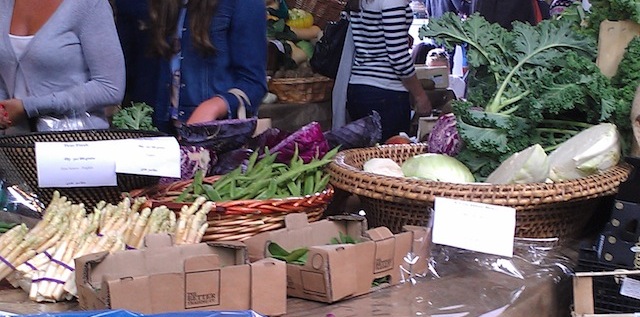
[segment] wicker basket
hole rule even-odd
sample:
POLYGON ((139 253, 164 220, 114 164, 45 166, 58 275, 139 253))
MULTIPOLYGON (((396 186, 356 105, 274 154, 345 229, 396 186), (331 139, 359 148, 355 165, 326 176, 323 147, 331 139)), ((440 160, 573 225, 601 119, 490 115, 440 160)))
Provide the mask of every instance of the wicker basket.
MULTIPOLYGON (((284 228, 284 219, 287 214, 305 212, 310 222, 319 220, 334 196, 333 186, 329 186, 323 191, 310 196, 260 200, 244 200, 217 202, 212 210, 208 215, 208 227, 201 241, 241 241, 261 232, 284 228)), ((164 205, 175 212, 179 212, 182 207, 189 204, 175 202, 176 198, 193 180, 177 181, 167 185, 158 185, 129 192, 132 197, 147 196, 150 207, 164 205)), ((218 176, 205 177, 203 182, 210 184, 216 181, 218 176)))
POLYGON ((288 8, 295 8, 304 10, 311 13, 314 18, 314 24, 323 29, 328 22, 332 21, 336 21, 340 18, 340 14, 346 4, 346 0, 286 0, 288 8))
POLYGON ((268 84, 269 90, 277 96, 280 102, 289 103, 310 103, 326 101, 330 99, 333 86, 333 79, 322 76, 314 76, 312 77, 290 78, 274 78, 270 79, 268 84))
POLYGON ((158 136, 164 135, 163 133, 150 131, 124 130, 83 130, 77 131, 42 132, 19 135, 12 135, 0 137, 0 168, 7 182, 14 184, 26 184, 38 197, 43 203, 47 204, 56 190, 75 203, 83 203, 87 206, 93 206, 101 200, 115 204, 121 200, 121 193, 137 188, 149 186, 156 184, 159 178, 150 176, 126 174, 117 173, 117 186, 86 187, 50 188, 38 188, 38 181, 35 148, 35 142, 66 142, 111 140, 158 136))
POLYGON ((338 153, 328 168, 331 178, 331 184, 337 188, 358 195, 361 199, 371 226, 385 225, 395 232, 399 232, 404 224, 419 225, 427 225, 430 216, 428 212, 433 206, 435 197, 443 197, 512 207, 516 209, 516 237, 538 239, 556 238, 560 240, 578 237, 597 207, 600 199, 615 194, 620 183, 626 180, 632 168, 629 164, 624 163, 599 174, 574 180, 552 183, 540 183, 501 185, 459 184, 429 181, 409 178, 390 177, 363 172, 362 167, 367 160, 373 158, 390 158, 400 164, 410 157, 427 151, 426 144, 413 144, 411 145, 387 145, 376 147, 346 150, 338 153))

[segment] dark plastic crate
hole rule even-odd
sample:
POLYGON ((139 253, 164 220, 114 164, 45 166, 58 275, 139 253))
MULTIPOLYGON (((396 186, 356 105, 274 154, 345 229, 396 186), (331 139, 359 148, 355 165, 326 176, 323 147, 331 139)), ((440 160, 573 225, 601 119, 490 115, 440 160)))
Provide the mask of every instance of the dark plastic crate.
MULTIPOLYGON (((615 276, 600 276, 591 278, 593 282, 594 312, 597 314, 622 313, 629 313, 640 312, 640 300, 620 294, 621 282, 623 281, 615 276)), ((636 268, 613 265, 599 261, 595 249, 582 248, 580 251, 576 272, 608 272, 620 269, 634 270, 636 268)), ((640 275, 633 275, 632 278, 640 280, 640 275)))

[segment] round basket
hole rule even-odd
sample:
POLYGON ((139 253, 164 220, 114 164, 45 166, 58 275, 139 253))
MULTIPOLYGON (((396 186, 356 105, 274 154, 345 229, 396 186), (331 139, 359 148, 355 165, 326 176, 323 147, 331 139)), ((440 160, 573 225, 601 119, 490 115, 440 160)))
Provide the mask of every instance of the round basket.
MULTIPOLYGON (((216 202, 214 207, 207 216, 208 227, 201 241, 242 241, 258 233, 283 228, 285 216, 290 213, 306 213, 309 221, 313 222, 322 218, 324 212, 334 195, 333 186, 329 186, 323 191, 315 194, 302 197, 295 197, 259 200, 243 200, 216 202)), ((158 185, 129 192, 132 197, 146 196, 150 207, 154 207, 162 205, 177 213, 181 208, 190 203, 179 203, 175 201, 182 191, 191 184, 193 180, 184 180, 165 185, 158 185)), ((218 176, 205 177, 203 183, 211 184, 217 180, 218 176)))
POLYGON ((131 130, 80 130, 76 131, 39 132, 28 134, 1 136, 0 141, 0 168, 7 182, 14 184, 25 184, 35 193, 42 203, 47 204, 52 198, 54 191, 59 191, 61 195, 65 196, 74 203, 84 203, 86 207, 93 206, 101 200, 114 204, 120 202, 122 193, 134 189, 153 185, 158 182, 159 177, 117 173, 117 186, 86 187, 38 188, 38 180, 35 147, 35 142, 61 142, 94 141, 125 139, 166 135, 160 132, 131 130))
POLYGON ((595 211, 601 198, 615 194, 620 183, 626 180, 632 168, 629 164, 624 163, 596 175, 563 182, 501 185, 475 184, 460 184, 422 180, 413 178, 389 177, 361 171, 363 164, 371 158, 390 158, 400 164, 414 155, 427 152, 427 144, 412 144, 408 145, 386 145, 368 148, 346 150, 338 153, 328 168, 331 178, 331 184, 337 188, 358 195, 361 199, 371 226, 386 226, 394 232, 399 232, 404 225, 427 225, 436 196, 512 207, 516 209, 516 237, 538 239, 556 238, 560 240, 579 237, 591 216, 595 211))
POLYGON ((323 76, 311 76, 313 77, 289 78, 271 78, 268 83, 269 90, 278 97, 279 102, 288 103, 310 103, 327 101, 330 98, 334 80, 323 76))

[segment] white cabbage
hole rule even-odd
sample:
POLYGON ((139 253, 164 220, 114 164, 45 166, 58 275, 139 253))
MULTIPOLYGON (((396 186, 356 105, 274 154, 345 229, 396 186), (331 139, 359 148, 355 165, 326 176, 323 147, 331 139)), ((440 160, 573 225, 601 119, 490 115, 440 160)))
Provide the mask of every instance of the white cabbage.
POLYGON ((471 183, 476 180, 468 167, 456 159, 445 154, 426 153, 414 156, 406 160, 401 166, 403 172, 406 177, 416 177, 436 181, 456 183, 471 183))
POLYGON ((600 172, 617 165, 621 157, 621 149, 619 132, 614 124, 608 123, 601 123, 582 131, 571 138, 564 142, 549 155, 550 172, 548 177, 553 181, 559 181, 575 179, 591 175, 600 172))
POLYGON ((536 144, 512 155, 506 160, 495 170, 488 176, 485 182, 495 184, 512 184, 516 183, 520 184, 527 183, 543 182, 547 179, 549 172, 549 162, 548 157, 541 145, 536 144))
POLYGON ((396 162, 391 159, 387 158, 372 158, 365 162, 363 166, 363 171, 387 176, 392 176, 403 177, 404 175, 400 166, 396 162))

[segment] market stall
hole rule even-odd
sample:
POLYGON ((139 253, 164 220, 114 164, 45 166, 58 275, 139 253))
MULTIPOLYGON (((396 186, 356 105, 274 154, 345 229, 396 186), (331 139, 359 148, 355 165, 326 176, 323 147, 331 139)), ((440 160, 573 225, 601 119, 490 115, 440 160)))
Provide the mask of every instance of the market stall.
MULTIPOLYGON (((585 29, 588 21, 600 22, 607 8, 595 7, 591 21, 577 5, 563 20, 546 21, 536 26, 517 24, 509 32, 475 15, 465 20, 449 14, 411 31, 413 36, 432 37, 451 47, 465 45, 469 64, 466 100, 428 76, 420 78, 435 108, 425 133, 416 119, 406 138, 381 140, 381 121, 378 113, 332 128, 330 95, 334 80, 306 70, 310 47, 282 39, 287 47, 272 54, 271 100, 260 107, 259 118, 239 118, 177 127, 176 137, 154 132, 142 103, 115 114, 112 129, 50 132, 0 137, 0 167, 3 171, 0 222, 0 317, 5 313, 22 315, 122 309, 144 314, 205 311, 252 311, 264 316, 405 316, 428 315, 467 316, 568 316, 573 309, 572 282, 577 269, 610 271, 637 266, 638 217, 626 211, 636 207, 636 185, 637 119, 632 105, 638 83, 635 54, 640 41, 630 35, 612 56, 604 56, 612 45, 595 50, 595 28, 585 29), (259 119, 271 119, 271 125, 257 130, 259 119), (622 71, 607 73, 599 69, 619 66, 622 71)), ((292 8, 290 22, 279 18, 279 7, 270 6, 272 32, 300 29, 316 32, 340 14, 342 2, 274 1, 292 8), (312 29, 307 9, 320 25, 312 29)), ((612 298, 634 295, 626 289, 613 292, 612 298)), ((442 69, 423 68, 421 74, 441 74, 442 69)), ((596 282, 591 297, 604 294, 596 282)), ((615 278, 638 283, 631 275, 615 278)), ((595 312, 616 312, 598 306, 595 312)))

